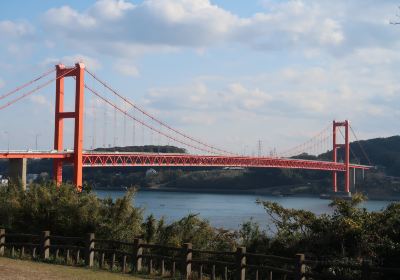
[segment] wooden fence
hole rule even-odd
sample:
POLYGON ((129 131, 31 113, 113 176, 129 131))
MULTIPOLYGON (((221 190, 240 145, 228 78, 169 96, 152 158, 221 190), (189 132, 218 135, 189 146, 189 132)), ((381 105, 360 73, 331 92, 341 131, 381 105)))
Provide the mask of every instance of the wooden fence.
POLYGON ((190 279, 226 280, 230 279, 241 280, 252 279, 257 280, 264 279, 271 280, 278 279, 282 280, 319 279, 358 279, 363 280, 386 279, 400 279, 400 268, 377 267, 366 261, 359 263, 344 263, 332 261, 308 260, 304 254, 296 254, 293 258, 263 254, 247 253, 245 247, 238 247, 235 252, 198 250, 192 248, 192 243, 186 243, 181 247, 175 247, 144 243, 141 239, 134 239, 134 242, 125 242, 112 240, 96 239, 93 232, 84 237, 68 237, 51 235, 49 231, 43 231, 40 235, 6 233, 5 229, 0 229, 0 256, 9 256, 15 258, 26 258, 69 265, 93 267, 126 273, 144 273, 159 277, 190 279))

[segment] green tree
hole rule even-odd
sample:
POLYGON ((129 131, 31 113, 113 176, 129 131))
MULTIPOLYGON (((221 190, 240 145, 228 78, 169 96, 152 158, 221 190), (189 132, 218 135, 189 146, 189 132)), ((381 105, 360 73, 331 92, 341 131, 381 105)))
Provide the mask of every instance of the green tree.
POLYGON ((151 243, 155 238, 156 233, 157 229, 156 220, 152 214, 148 216, 144 224, 143 223, 144 233, 144 239, 145 239, 147 243, 151 243))
POLYGON ((135 192, 132 188, 121 198, 114 201, 110 198, 106 199, 98 199, 95 194, 88 192, 77 193, 72 185, 64 184, 58 187, 53 183, 48 182, 41 185, 31 185, 26 192, 15 186, 4 187, 0 189, 0 226, 5 228, 10 231, 29 233, 37 233, 44 230, 50 230, 53 234, 68 236, 82 236, 89 232, 95 232, 99 238, 111 238, 121 240, 131 240, 136 236, 141 233, 142 213, 142 209, 135 208, 132 203, 135 192))

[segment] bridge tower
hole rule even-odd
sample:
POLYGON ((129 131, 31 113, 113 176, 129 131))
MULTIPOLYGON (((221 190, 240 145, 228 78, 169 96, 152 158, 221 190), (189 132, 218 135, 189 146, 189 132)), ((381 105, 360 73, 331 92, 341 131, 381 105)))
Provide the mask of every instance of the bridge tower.
MULTIPOLYGON (((332 151, 333 157, 333 162, 337 162, 337 150, 342 147, 344 147, 345 156, 344 159, 345 169, 344 176, 345 182, 344 191, 350 196, 350 156, 349 133, 349 121, 345 120, 344 122, 333 121, 333 147, 332 151), (337 127, 345 127, 345 133, 344 137, 345 139, 344 143, 338 143, 337 138, 337 127)), ((338 192, 337 185, 337 171, 333 171, 333 176, 332 180, 333 184, 333 192, 338 192)))
MULTIPOLYGON (((72 118, 75 120, 74 125, 74 148, 72 161, 73 165, 73 182, 79 191, 82 189, 82 162, 83 140, 83 123, 84 101, 84 72, 85 66, 81 63, 76 63, 74 68, 66 68, 64 65, 60 64, 56 66, 56 76, 62 78, 56 79, 56 91, 55 114, 54 149, 58 151, 63 151, 63 120, 67 118, 72 118), (75 109, 71 112, 64 112, 64 77, 75 77, 75 109)), ((65 159, 54 159, 54 178, 58 186, 62 183, 62 170, 65 159)))

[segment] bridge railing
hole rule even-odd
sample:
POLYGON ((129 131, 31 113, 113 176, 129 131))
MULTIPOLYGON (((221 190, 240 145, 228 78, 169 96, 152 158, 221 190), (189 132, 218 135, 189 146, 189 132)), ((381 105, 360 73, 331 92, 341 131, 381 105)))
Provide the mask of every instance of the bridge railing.
POLYGON ((49 231, 44 231, 40 234, 26 234, 6 233, 5 229, 0 229, 0 256, 7 256, 13 258, 32 259, 68 265, 94 267, 123 273, 148 274, 154 277, 164 277, 186 279, 193 279, 226 280, 230 279, 241 280, 252 279, 256 280, 263 279, 292 279, 296 280, 315 279, 350 279, 370 280, 375 279, 400 279, 400 267, 379 267, 368 261, 349 261, 306 259, 305 254, 298 254, 292 257, 288 257, 246 252, 246 247, 240 247, 233 251, 214 251, 193 249, 191 243, 186 243, 181 247, 168 246, 144 243, 141 239, 135 238, 133 242, 128 242, 103 239, 96 239, 93 232, 84 237, 70 237, 51 235, 49 231))

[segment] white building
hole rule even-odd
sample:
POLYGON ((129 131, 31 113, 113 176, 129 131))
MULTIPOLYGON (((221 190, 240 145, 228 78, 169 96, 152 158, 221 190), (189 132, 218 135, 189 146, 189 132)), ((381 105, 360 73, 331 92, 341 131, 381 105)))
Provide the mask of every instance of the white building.
POLYGON ((2 175, 0 178, 0 186, 7 186, 8 184, 8 179, 4 178, 3 177, 2 175))
POLYGON ((150 176, 158 174, 156 173, 158 172, 154 169, 151 168, 147 170, 145 174, 146 177, 150 176))

